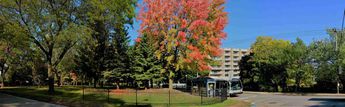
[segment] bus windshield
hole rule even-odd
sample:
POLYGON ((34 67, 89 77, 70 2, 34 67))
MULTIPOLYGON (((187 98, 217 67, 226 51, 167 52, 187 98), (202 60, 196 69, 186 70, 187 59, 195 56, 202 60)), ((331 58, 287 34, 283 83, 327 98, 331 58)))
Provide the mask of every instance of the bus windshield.
POLYGON ((231 89, 234 90, 238 90, 242 89, 242 87, 240 81, 231 81, 231 89))

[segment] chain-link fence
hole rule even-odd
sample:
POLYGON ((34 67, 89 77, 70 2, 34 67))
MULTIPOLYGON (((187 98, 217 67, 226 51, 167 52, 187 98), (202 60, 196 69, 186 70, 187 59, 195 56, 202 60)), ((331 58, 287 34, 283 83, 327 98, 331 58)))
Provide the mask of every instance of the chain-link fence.
POLYGON ((88 102, 87 104, 94 101, 107 103, 111 105, 124 106, 158 106, 162 107, 175 106, 196 106, 213 104, 222 102, 227 99, 227 89, 223 89, 211 90, 201 89, 197 92, 193 92, 192 90, 182 89, 176 89, 170 90, 166 88, 162 89, 119 89, 121 90, 113 89, 99 89, 85 88, 82 93, 82 97, 83 101, 88 102))
POLYGON ((206 90, 206 88, 202 88, 196 91, 190 88, 186 88, 175 89, 169 90, 168 88, 150 89, 115 89, 107 88, 75 87, 65 86, 63 87, 57 87, 54 94, 48 94, 47 87, 40 88, 34 87, 25 87, 9 88, 1 89, 0 92, 10 94, 27 98, 59 104, 67 106, 76 107, 103 107, 107 106, 112 107, 116 106, 119 107, 134 107, 138 106, 145 107, 179 107, 183 106, 187 107, 194 106, 207 105, 212 104, 219 103, 227 99, 227 89, 220 89, 218 88, 214 90, 206 90))

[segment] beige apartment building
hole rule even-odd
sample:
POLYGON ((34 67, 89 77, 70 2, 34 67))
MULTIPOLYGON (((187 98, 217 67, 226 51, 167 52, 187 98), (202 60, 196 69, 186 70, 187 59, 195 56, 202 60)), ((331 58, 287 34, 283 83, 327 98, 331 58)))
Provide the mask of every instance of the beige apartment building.
POLYGON ((229 48, 225 48, 224 47, 222 56, 213 58, 216 60, 218 60, 222 63, 220 65, 216 66, 212 66, 212 70, 209 74, 209 76, 214 77, 226 79, 237 78, 239 78, 240 69, 239 68, 239 63, 242 57, 242 56, 250 54, 249 49, 243 49, 229 48))

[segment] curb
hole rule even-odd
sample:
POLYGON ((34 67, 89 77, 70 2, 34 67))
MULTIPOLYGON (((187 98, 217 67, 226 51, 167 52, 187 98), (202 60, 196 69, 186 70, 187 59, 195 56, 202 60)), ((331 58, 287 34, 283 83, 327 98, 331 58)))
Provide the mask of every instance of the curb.
POLYGON ((275 92, 260 92, 248 91, 244 91, 244 93, 255 94, 264 94, 279 95, 284 95, 299 96, 345 96, 345 94, 328 93, 291 93, 275 92))

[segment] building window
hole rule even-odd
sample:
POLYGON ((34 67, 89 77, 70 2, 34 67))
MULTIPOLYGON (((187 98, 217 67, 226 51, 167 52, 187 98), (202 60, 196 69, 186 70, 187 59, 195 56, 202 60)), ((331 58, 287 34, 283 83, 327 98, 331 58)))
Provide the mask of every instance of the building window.
POLYGON ((225 72, 229 72, 231 70, 225 70, 225 72))
POLYGON ((225 74, 226 77, 230 76, 228 75, 230 74, 225 74))
POLYGON ((239 76, 239 74, 233 74, 233 76, 239 76))
POLYGON ((215 72, 216 73, 221 71, 219 70, 214 70, 211 72, 215 72))
POLYGON ((225 59, 229 60, 230 58, 230 56, 225 56, 225 59))

